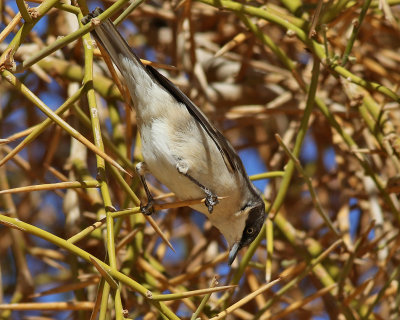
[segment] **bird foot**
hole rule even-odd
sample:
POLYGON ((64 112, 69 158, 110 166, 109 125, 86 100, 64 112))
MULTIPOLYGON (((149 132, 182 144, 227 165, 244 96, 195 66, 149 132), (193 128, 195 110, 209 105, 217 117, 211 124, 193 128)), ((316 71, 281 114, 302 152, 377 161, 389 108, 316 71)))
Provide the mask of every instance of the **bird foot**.
POLYGON ((219 203, 218 196, 212 193, 209 189, 206 189, 204 190, 206 195, 205 202, 206 207, 207 207, 210 214, 213 212, 213 207, 219 203))
POLYGON ((144 214, 149 216, 153 214, 155 210, 154 209, 154 203, 155 203, 153 199, 148 199, 148 201, 146 205, 144 205, 140 204, 140 211, 144 214))

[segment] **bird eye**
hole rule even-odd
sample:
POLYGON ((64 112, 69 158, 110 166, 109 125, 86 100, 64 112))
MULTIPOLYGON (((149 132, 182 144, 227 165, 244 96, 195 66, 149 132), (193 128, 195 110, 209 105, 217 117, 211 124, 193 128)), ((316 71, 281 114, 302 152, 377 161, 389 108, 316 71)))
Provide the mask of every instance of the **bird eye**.
POLYGON ((252 233, 253 235, 254 230, 255 229, 251 227, 246 229, 247 234, 251 235, 252 233))

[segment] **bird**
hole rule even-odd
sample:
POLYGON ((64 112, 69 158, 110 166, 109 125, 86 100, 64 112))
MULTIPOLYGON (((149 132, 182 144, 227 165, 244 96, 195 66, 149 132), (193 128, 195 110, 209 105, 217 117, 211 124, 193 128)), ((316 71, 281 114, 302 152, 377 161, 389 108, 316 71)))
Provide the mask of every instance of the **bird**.
POLYGON ((187 200, 205 198, 205 202, 189 206, 206 215, 210 221, 222 234, 226 240, 229 248, 228 260, 229 266, 233 263, 240 249, 251 244, 258 235, 266 219, 265 205, 261 194, 251 182, 239 156, 227 139, 207 118, 205 114, 176 86, 172 82, 150 65, 145 66, 132 50, 109 18, 102 21, 96 18, 103 12, 102 8, 97 8, 82 19, 83 25, 92 22, 95 27, 91 32, 95 39, 105 50, 119 70, 128 89, 136 112, 137 124, 141 139, 143 161, 137 164, 136 169, 147 196, 147 203, 140 205, 141 212, 148 215, 154 212, 154 200, 146 183, 145 174, 149 173, 172 191, 179 200, 187 200), (228 197, 221 201, 218 197, 228 197))

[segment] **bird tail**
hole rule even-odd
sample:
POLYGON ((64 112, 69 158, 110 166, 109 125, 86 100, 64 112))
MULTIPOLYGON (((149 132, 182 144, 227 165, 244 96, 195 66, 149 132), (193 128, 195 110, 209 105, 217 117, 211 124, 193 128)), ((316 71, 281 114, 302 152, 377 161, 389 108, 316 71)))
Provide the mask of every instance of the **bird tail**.
MULTIPOLYGON (((101 45, 106 51, 110 56, 115 65, 117 66, 120 72, 124 74, 126 67, 122 62, 123 58, 127 59, 137 67, 141 68, 146 69, 138 57, 131 49, 125 40, 121 35, 114 25, 110 19, 106 19, 93 29, 91 32, 94 37, 101 45)), ((90 21, 100 15, 104 11, 100 8, 96 8, 93 12, 90 13, 82 19, 82 23, 85 24, 89 23, 90 21)))

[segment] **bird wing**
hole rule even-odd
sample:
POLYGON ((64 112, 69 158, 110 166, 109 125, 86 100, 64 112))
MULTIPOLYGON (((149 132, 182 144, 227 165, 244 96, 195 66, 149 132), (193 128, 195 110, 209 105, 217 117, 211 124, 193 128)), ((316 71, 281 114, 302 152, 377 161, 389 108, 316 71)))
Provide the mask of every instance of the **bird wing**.
POLYGON ((216 145, 222 156, 228 168, 232 170, 240 170, 242 166, 240 158, 227 139, 221 134, 219 130, 212 125, 201 110, 176 86, 168 79, 151 66, 147 64, 146 68, 163 88, 168 92, 179 102, 186 106, 188 111, 200 124, 216 145))

